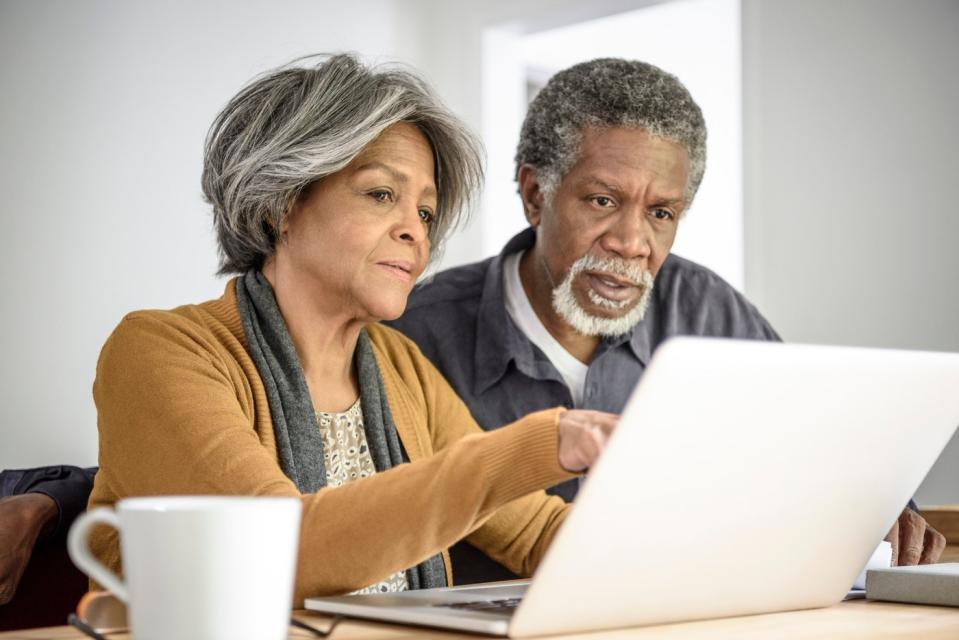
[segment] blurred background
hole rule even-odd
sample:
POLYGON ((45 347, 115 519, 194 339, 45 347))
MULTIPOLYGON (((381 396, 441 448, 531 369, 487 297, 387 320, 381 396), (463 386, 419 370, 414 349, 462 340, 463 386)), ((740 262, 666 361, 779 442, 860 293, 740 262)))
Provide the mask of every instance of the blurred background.
MULTIPOLYGON (((450 240, 440 268, 492 256, 525 222, 512 178, 515 145, 527 102, 554 72, 576 62, 606 55, 649 60, 679 76, 702 107, 710 130, 708 167, 697 201, 681 225, 675 251, 714 269, 751 299, 788 341, 900 348, 959 351, 959 219, 953 194, 959 163, 959 0, 590 0, 353 0, 348 3, 317 0, 164 0, 0 0, 0 219, 2 223, 0 338, 0 469, 58 463, 96 464, 97 441, 91 389, 98 350, 124 313, 138 308, 165 308, 220 296, 226 281, 215 277, 216 254, 209 212, 199 186, 203 138, 215 114, 250 77, 303 54, 353 50, 371 61, 402 61, 415 66, 482 137, 488 151, 487 189, 473 221, 450 240)), ((959 438, 954 438, 916 496, 921 505, 959 503, 959 438)))

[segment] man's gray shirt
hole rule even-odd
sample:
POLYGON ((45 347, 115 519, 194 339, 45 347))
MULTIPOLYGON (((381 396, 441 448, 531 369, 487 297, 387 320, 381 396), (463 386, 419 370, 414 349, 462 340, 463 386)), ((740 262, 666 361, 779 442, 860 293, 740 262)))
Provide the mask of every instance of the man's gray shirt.
MULTIPOLYGON (((536 236, 530 227, 511 239, 497 257, 441 272, 427 282, 418 285, 411 294, 404 316, 390 324, 414 340, 466 403, 479 425, 486 430, 495 429, 537 410, 558 406, 574 407, 572 397, 559 372, 542 351, 518 328, 506 310, 503 279, 504 257, 532 247, 536 236)), ((771 340, 780 338, 758 311, 739 292, 710 270, 678 256, 669 255, 657 275, 649 307, 642 321, 626 336, 602 339, 588 367, 581 408, 620 413, 658 345, 671 336, 686 335, 771 340)), ((549 491, 571 502, 579 484, 572 480, 549 491)))

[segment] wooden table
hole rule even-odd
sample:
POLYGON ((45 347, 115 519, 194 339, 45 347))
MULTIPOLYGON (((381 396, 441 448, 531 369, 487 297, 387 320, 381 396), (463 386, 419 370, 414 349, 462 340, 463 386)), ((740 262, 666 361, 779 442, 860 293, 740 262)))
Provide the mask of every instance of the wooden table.
MULTIPOLYGON (((819 638, 842 639, 885 639, 902 638, 930 640, 959 638, 959 608, 907 605, 859 600, 840 603, 829 608, 724 619, 562 636, 563 640, 610 640, 643 639, 692 640, 721 638, 790 640, 819 638)), ((330 640, 441 640, 460 639, 477 640, 480 636, 350 620, 340 623, 330 640)), ((86 636, 67 626, 0 633, 0 639, 45 640, 83 640, 86 636)), ((297 612, 296 617, 322 629, 326 628, 329 618, 309 612, 297 612)), ((291 629, 290 639, 312 638, 310 633, 291 629)), ((117 634, 108 638, 120 640, 130 637, 117 634)))

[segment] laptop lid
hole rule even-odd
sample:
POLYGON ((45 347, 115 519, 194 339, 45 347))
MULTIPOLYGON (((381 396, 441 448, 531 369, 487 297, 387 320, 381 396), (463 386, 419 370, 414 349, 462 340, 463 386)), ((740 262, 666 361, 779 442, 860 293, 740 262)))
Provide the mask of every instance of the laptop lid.
POLYGON ((959 425, 959 355, 698 338, 674 338, 660 347, 626 406, 617 429, 597 465, 589 473, 572 512, 552 544, 510 625, 509 636, 520 637, 817 607, 839 602, 959 425))
POLYGON ((625 409, 618 428, 597 465, 590 472, 574 508, 550 548, 531 585, 503 583, 386 594, 307 599, 307 608, 328 613, 521 637, 826 606, 841 600, 959 424, 959 354, 949 354, 798 345, 697 338, 675 338, 660 347, 625 409), (526 592, 515 614, 449 605, 512 599, 526 592))

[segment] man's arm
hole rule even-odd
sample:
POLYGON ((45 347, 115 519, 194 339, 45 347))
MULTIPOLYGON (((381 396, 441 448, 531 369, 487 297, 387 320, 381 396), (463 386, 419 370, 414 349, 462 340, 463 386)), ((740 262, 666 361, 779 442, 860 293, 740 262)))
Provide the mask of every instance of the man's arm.
POLYGON ((13 597, 38 541, 64 535, 78 514, 84 510, 92 487, 92 479, 96 470, 67 466, 54 466, 31 469, 0 471, 0 573, 0 606, 9 602, 13 597))
POLYGON ((12 599, 30 559, 37 540, 53 531, 58 517, 58 510, 55 502, 47 495, 36 493, 25 494, 0 498, 0 605, 6 604, 12 599))

